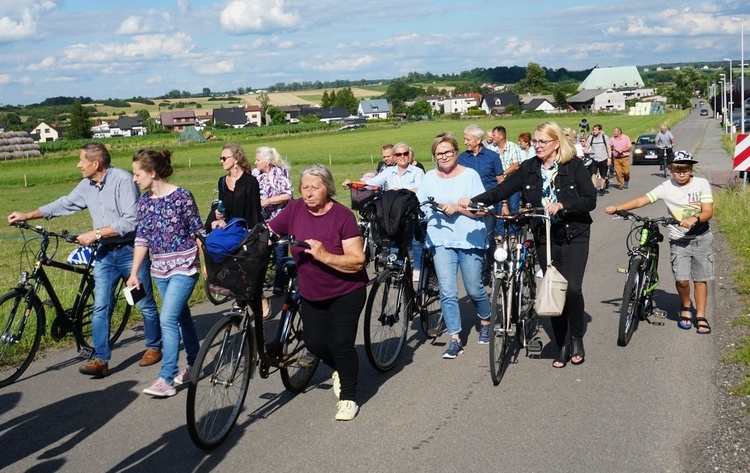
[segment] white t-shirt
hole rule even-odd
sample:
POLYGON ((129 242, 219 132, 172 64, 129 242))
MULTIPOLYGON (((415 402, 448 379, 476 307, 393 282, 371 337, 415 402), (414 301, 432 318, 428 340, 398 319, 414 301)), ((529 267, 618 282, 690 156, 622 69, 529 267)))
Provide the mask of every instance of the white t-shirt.
MULTIPOLYGON (((674 179, 669 179, 646 194, 652 204, 660 199, 664 201, 672 217, 679 221, 696 215, 701 212, 701 203, 713 203, 712 191, 708 179, 693 177, 688 183, 683 186, 678 185, 674 179)), ((675 225, 670 225, 670 240, 685 239, 692 239, 696 235, 688 234, 688 229, 675 225)))

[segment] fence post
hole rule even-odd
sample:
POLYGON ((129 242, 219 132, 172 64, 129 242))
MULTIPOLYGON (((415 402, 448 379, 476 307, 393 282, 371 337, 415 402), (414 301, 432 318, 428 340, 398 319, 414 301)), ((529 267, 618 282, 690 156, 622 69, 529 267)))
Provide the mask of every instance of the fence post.
POLYGON ((330 154, 329 155, 329 167, 333 166, 332 165, 332 158, 330 154))
POLYGON ((28 187, 27 178, 27 176, 25 172, 24 174, 24 187, 28 187))

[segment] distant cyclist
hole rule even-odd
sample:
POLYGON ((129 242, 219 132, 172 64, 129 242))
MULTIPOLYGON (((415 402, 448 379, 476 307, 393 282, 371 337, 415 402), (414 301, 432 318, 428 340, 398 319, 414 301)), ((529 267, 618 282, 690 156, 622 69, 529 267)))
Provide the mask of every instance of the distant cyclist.
MULTIPOLYGON (((673 149, 675 146, 675 139, 673 134, 668 129, 667 124, 662 124, 660 128, 660 132, 656 135, 655 139, 655 143, 658 149, 665 150, 666 155, 667 165, 671 164, 673 157, 673 149)), ((661 166, 665 165, 661 162, 661 166)))

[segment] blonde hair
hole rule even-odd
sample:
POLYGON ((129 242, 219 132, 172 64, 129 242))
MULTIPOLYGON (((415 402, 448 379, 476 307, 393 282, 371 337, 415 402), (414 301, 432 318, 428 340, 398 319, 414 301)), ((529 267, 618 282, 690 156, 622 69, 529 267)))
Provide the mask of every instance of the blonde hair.
POLYGON ((576 155, 576 151, 573 144, 567 137, 560 126, 556 122, 549 121, 539 124, 535 130, 545 134, 554 140, 558 141, 559 146, 556 155, 556 161, 562 164, 570 162, 576 155))
POLYGON ((256 149, 256 161, 259 157, 261 161, 267 162, 274 166, 278 166, 288 168, 288 164, 283 158, 278 151, 274 147, 261 146, 256 149))

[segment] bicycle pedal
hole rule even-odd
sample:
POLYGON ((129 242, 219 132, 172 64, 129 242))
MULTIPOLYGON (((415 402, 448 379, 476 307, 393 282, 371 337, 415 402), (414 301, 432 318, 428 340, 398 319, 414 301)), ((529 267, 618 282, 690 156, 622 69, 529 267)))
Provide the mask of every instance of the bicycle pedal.
POLYGON ((42 305, 47 308, 53 308, 54 306, 53 302, 49 299, 42 301, 42 305))
POLYGON ((79 356, 80 356, 86 359, 90 359, 93 355, 93 349, 88 347, 81 347, 79 350, 79 356))
POLYGON ((667 312, 664 310, 656 308, 655 307, 652 311, 652 316, 658 318, 664 319, 667 318, 667 312))
POLYGON ((527 344, 526 348, 529 353, 541 353, 543 349, 543 344, 542 340, 538 338, 534 338, 527 344))

